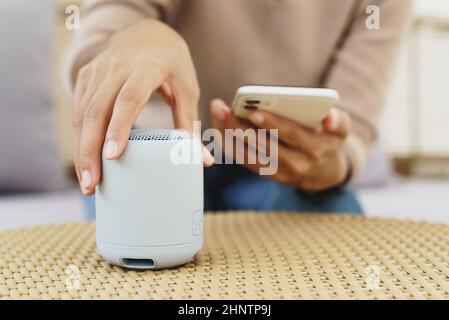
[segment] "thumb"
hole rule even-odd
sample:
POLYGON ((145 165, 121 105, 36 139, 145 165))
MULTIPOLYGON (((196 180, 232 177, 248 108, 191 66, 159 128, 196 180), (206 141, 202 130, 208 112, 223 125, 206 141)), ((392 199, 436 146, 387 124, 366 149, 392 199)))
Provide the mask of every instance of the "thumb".
POLYGON ((351 121, 347 113, 343 111, 336 108, 332 108, 328 116, 323 120, 323 127, 327 133, 336 134, 340 136, 345 137, 349 134, 350 130, 350 125, 351 121))

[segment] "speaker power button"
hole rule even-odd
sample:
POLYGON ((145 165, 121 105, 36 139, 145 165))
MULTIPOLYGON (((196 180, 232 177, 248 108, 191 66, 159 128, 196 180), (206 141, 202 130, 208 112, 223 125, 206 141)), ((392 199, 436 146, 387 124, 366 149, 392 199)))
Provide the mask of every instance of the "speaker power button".
POLYGON ((193 235, 196 236, 201 234, 203 229, 203 214, 202 210, 198 210, 200 211, 196 211, 193 215, 193 223, 192 227, 193 235))

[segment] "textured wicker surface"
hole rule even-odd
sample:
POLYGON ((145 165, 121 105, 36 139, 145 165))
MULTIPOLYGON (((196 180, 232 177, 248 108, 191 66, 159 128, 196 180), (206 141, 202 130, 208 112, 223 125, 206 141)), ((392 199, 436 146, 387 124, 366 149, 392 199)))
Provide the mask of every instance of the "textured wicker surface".
POLYGON ((107 265, 99 256, 95 248, 94 224, 86 223, 30 228, 0 233, 0 298, 155 298, 159 299, 182 298, 192 299, 267 298, 281 299, 328 298, 368 299, 373 298, 426 299, 449 298, 449 226, 432 224, 389 220, 380 220, 341 215, 297 214, 277 213, 273 214, 246 213, 207 214, 205 221, 206 236, 204 248, 193 262, 177 269, 158 271, 127 271, 107 265))

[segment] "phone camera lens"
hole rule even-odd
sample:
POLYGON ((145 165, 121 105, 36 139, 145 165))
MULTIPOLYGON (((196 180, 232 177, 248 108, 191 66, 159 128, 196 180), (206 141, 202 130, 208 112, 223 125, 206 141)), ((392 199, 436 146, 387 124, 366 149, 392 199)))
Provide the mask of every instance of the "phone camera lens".
POLYGON ((249 105, 256 105, 261 103, 262 102, 256 99, 249 99, 245 101, 247 102, 246 103, 249 105))

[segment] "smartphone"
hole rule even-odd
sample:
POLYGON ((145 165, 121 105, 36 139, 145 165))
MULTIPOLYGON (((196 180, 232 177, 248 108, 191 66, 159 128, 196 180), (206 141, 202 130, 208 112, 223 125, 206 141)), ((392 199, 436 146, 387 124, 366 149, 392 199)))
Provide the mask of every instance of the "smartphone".
POLYGON ((251 85, 240 87, 237 91, 232 104, 232 111, 235 116, 246 119, 250 111, 259 109, 270 112, 296 122, 305 127, 312 129, 317 128, 329 113, 331 109, 337 105, 339 98, 338 92, 332 89, 320 88, 289 87, 275 86, 255 86, 251 85))

